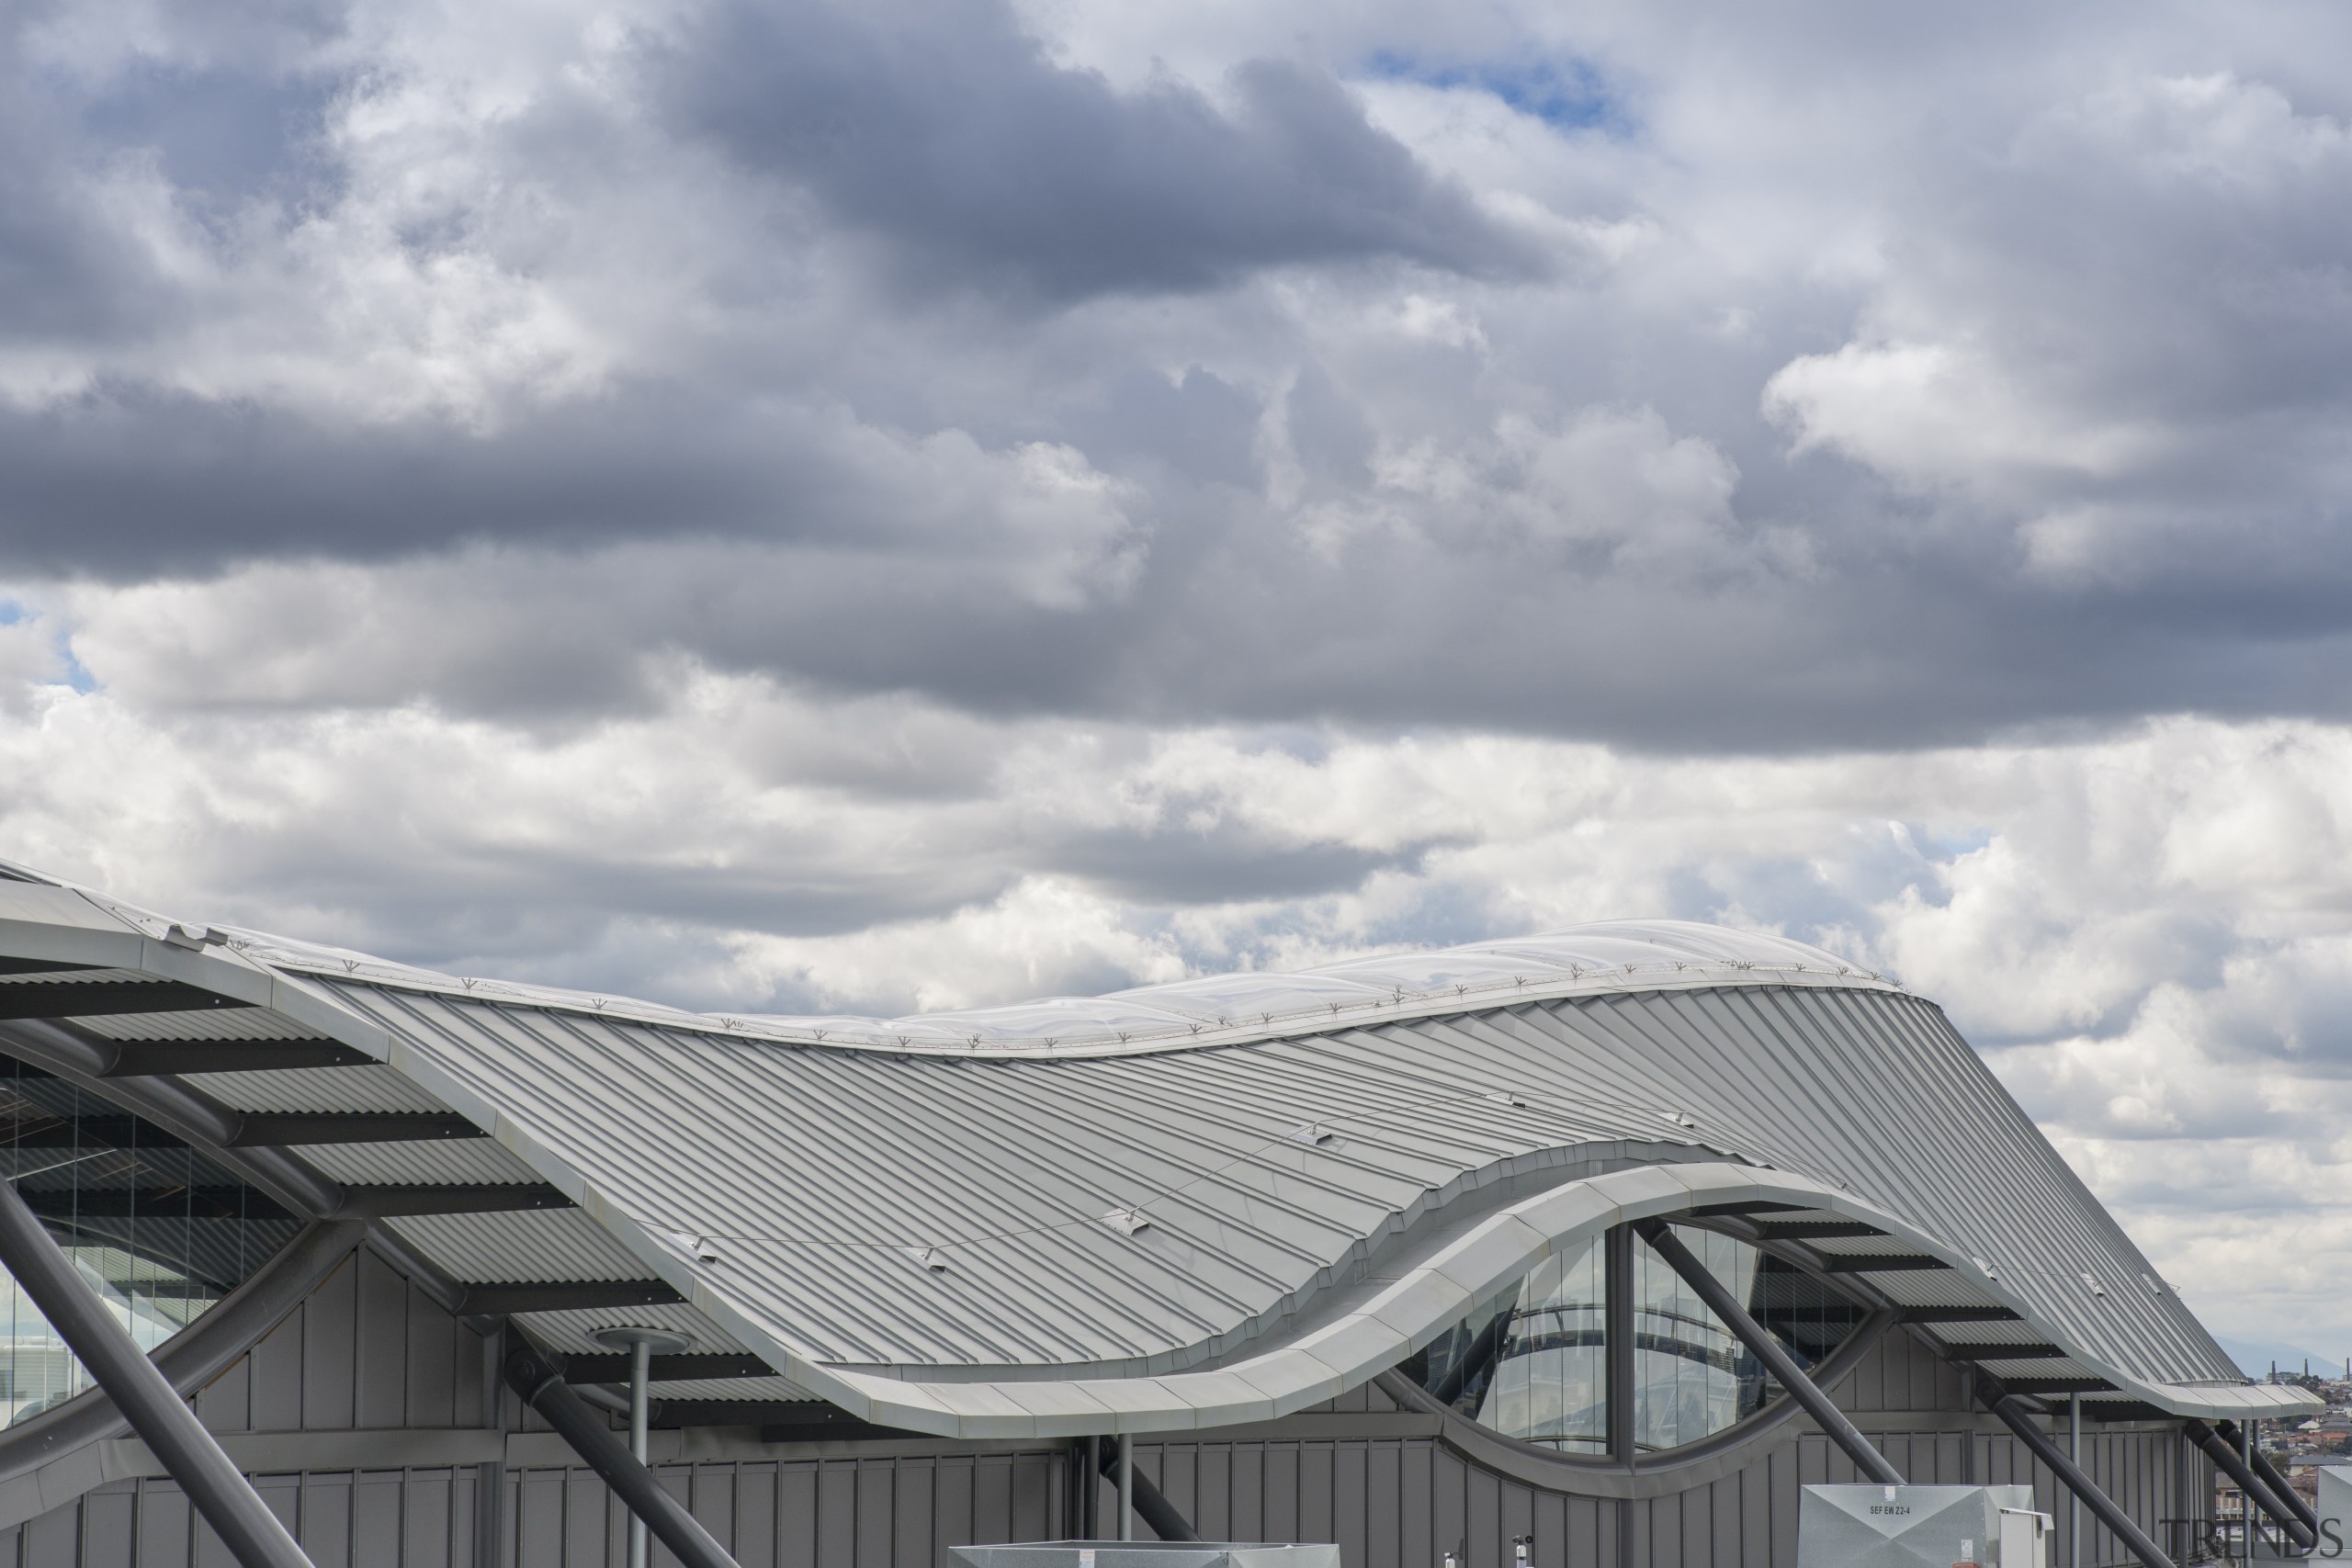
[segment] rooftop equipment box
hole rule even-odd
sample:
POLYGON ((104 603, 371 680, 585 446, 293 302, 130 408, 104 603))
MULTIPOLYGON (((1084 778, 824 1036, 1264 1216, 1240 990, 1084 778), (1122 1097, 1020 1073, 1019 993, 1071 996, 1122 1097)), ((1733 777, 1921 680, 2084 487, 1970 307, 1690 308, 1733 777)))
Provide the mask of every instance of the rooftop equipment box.
POLYGON ((2352 1549, 2352 1467, 2326 1466, 2318 1469, 2315 1510, 2322 1526, 2315 1556, 2336 1557, 2352 1549))
POLYGON ((965 1568, 1342 1568, 1337 1545, 1232 1542, 1071 1541, 956 1546, 949 1549, 951 1558, 965 1568))
POLYGON ((1850 1484, 1805 1486, 1799 1512, 1798 1568, 2049 1568, 2051 1517, 2035 1511, 2030 1485, 1969 1486, 1850 1484))

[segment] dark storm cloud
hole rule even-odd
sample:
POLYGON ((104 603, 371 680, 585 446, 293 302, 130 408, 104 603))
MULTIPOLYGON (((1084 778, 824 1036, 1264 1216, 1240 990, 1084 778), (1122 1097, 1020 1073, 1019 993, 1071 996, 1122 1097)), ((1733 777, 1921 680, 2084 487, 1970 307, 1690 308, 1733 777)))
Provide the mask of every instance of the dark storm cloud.
POLYGON ((1208 289, 1265 266, 1395 258, 1471 275, 1530 275, 1543 266, 1536 247, 1482 215, 1465 190, 1430 173, 1406 148, 1368 124, 1363 109, 1329 73, 1285 61, 1251 61, 1233 70, 1229 113, 1189 85, 1170 82, 1122 93, 1093 73, 1054 65, 998 0, 958 0, 922 7, 781 1, 710 7, 655 62, 673 113, 751 168, 815 191, 830 213, 888 240, 902 271, 933 286, 1012 288, 1059 302, 1099 293, 1208 289))
MULTIPOLYGON (((422 66, 366 72, 282 40, 75 77, 17 62, 0 216, 0 367, 22 378, 0 407, 0 574, 130 583, 214 577, 239 611, 147 651, 149 690, 192 705, 427 703, 516 720, 645 704, 675 656, 847 694, 912 691, 989 714, 1491 727, 1698 750, 1913 744, 2164 711, 2344 714, 2352 563, 2341 430, 2352 402, 2352 310, 2342 291, 2352 172, 2340 123, 2251 78, 2052 70, 1977 102, 1989 55, 1921 64, 1911 96, 1972 111, 1924 132, 1882 96, 1831 108, 1883 126, 1876 141, 1773 120, 1736 132, 1780 158, 1711 175, 1704 99, 1621 121, 1693 140, 1669 155, 1580 130, 1544 233, 1619 223, 1573 270, 1537 275, 1525 240, 1308 64, 1245 62, 1216 98, 1171 78, 1134 89, 1054 61, 1003 7, 974 0, 923 11, 713 5, 537 94, 502 85, 470 122, 422 66), (411 652, 285 660, 244 631, 290 609, 236 585, 244 568, 289 561, 367 562, 306 611, 322 643, 376 615, 411 652), (1725 269, 1709 249, 1735 197, 1740 220, 1868 212, 1869 265, 1817 266, 1809 232, 1725 269), (129 155, 152 156, 172 199, 131 226, 90 191, 129 155), (944 293, 869 288, 875 244, 944 293), (140 236, 194 212, 194 260, 140 236), (629 247, 668 226, 690 242, 648 259, 629 247), (339 104, 392 139, 366 148, 339 104)), ((1749 96, 1805 100, 1826 89, 1760 44, 1749 96)), ((1426 90, 1515 97, 1466 66, 1426 90)))

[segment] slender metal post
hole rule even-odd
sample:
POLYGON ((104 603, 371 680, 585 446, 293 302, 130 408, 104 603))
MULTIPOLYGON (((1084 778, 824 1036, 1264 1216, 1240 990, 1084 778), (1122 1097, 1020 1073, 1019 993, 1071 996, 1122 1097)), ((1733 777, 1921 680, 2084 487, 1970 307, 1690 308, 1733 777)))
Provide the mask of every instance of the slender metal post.
POLYGON ((2147 1568, 2176 1568, 2171 1559, 2124 1510, 2109 1498, 2047 1434, 2041 1431, 2021 1397, 2008 1393, 1997 1380, 1979 1371, 1977 1397, 2120 1540, 2147 1568))
MULTIPOLYGON (((598 1342, 616 1349, 626 1349, 630 1359, 630 1376, 628 1404, 630 1456, 642 1467, 649 1460, 649 1436, 650 1359, 657 1350, 665 1354, 679 1354, 690 1347, 690 1339, 673 1331, 649 1327, 625 1326, 598 1330, 594 1336, 598 1342)), ((648 1568, 650 1551, 646 1520, 631 1513, 628 1541, 628 1568, 648 1568)))
MULTIPOLYGON (((2065 1503, 2065 1568, 2082 1568, 2082 1498, 2068 1495, 2065 1503)), ((2082 1470, 2082 1394, 2066 1394, 2065 1399, 2065 1457, 2075 1461, 2075 1470, 2082 1470)), ((641 1563, 630 1563, 630 1568, 645 1568, 641 1563)))
POLYGON ((589 1467, 596 1471, 635 1517, 641 1518, 687 1568, 741 1568, 693 1516, 672 1495, 647 1467, 635 1460, 607 1425, 564 1382, 560 1371, 537 1351, 526 1346, 514 1349, 506 1359, 503 1375, 527 1405, 537 1410, 589 1467))
MULTIPOLYGON (((2250 1566, 2253 1561, 2254 1546, 2255 1492, 2251 1486, 2241 1486, 2241 1529, 2245 1560, 2250 1566)), ((2251 1418, 2242 1427, 2241 1460, 2245 1461, 2247 1473, 2251 1473, 2251 1458, 2256 1447, 2255 1437, 2258 1423, 2251 1418)))
POLYGON ((161 1372, 83 1282, 69 1260, 10 1182, 0 1179, 0 1261, 188 1496, 243 1568, 313 1568, 308 1557, 161 1372))
MULTIPOLYGON (((648 1409, 651 1345, 641 1337, 631 1346, 629 1404, 629 1444, 631 1456, 641 1465, 649 1459, 648 1409)), ((648 1533, 643 1519, 631 1516, 628 1547, 628 1568, 648 1568, 648 1533)))
POLYGON ((1172 1542, 1198 1542, 1202 1538, 1148 1478, 1133 1468, 1130 1453, 1127 1472, 1130 1493, 1136 1514, 1149 1527, 1159 1540, 1172 1542))
POLYGON ((1903 1484, 1903 1476, 1804 1371, 1778 1341, 1748 1314, 1744 1304, 1679 1241, 1663 1221, 1638 1222, 1640 1235, 1730 1329, 1833 1441, 1847 1452, 1865 1479, 1883 1484, 1903 1484))
POLYGON ((1116 1538, 1124 1542, 1135 1540, 1134 1524, 1133 1434, 1122 1434, 1116 1438, 1117 1521, 1116 1538))

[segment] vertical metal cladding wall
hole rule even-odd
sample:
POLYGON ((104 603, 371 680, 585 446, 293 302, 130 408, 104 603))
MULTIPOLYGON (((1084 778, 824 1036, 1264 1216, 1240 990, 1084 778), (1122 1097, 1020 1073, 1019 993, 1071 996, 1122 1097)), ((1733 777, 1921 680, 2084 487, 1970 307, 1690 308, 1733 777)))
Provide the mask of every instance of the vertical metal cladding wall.
MULTIPOLYGON (((1464 1547, 1468 1568, 1508 1565, 1512 1537, 1532 1532, 1543 1568, 1788 1568, 1794 1561, 1797 1488, 1811 1482, 1853 1480, 1851 1469, 1821 1438, 1807 1437, 1713 1484, 1651 1500, 1623 1503, 1544 1492, 1472 1466, 1434 1439, 1306 1439, 1138 1445, 1138 1459, 1207 1536, 1339 1541, 1348 1568, 1430 1568, 1447 1548, 1464 1547)), ((951 1542, 1030 1539, 1058 1533, 1067 1471, 1058 1451, 1034 1453, 747 1461, 665 1468, 664 1480, 746 1568, 934 1568, 951 1542)), ((261 1477, 260 1490, 322 1568, 476 1568, 473 1469, 261 1477)), ((116 1483, 0 1537, 0 1563, 12 1568, 230 1568, 224 1551, 169 1482, 116 1483)), ((605 1487, 586 1471, 540 1470, 509 1475, 506 1562, 520 1568, 616 1568, 625 1556, 625 1518, 605 1487)), ((1895 1461, 1917 1483, 2030 1481, 2045 1508, 2064 1499, 2011 1439, 1956 1431, 1889 1441, 1895 1461)), ((2143 1519, 2171 1518, 2180 1439, 2169 1430, 2142 1430, 2086 1440, 2100 1482, 2143 1519)), ((2086 1566, 2129 1561, 2106 1533, 2086 1529, 2086 1566)))
MULTIPOLYGON (((1513 1536, 1532 1533, 1543 1568, 1792 1568, 1800 1485, 1853 1479, 1850 1464, 1818 1436, 1759 1447, 1755 1461, 1721 1480, 1661 1497, 1623 1503, 1533 1486, 1467 1461, 1433 1432, 1434 1419, 1401 1412, 1370 1386, 1298 1417, 1214 1440, 1137 1443, 1137 1463, 1207 1536, 1337 1540, 1349 1568, 1432 1568, 1447 1548, 1464 1548, 1466 1568, 1502 1568, 1513 1536)), ((1060 1445, 987 1454, 907 1443, 666 1467, 664 1480, 747 1568, 938 1568, 952 1542, 1046 1538, 1061 1532, 1070 1472, 1060 1445)), ((482 1343, 372 1255, 362 1253, 330 1277, 296 1312, 197 1398, 200 1416, 220 1433, 407 1431, 430 1448, 432 1434, 482 1426, 482 1343)), ((477 1552, 481 1467, 415 1468, 262 1475, 258 1486, 322 1568, 487 1568, 477 1552)), ((1969 1404, 1963 1373, 1899 1331, 1871 1348, 1834 1393, 1914 1482, 2029 1482, 2045 1507, 2064 1513, 2064 1495, 2003 1428, 1969 1404)), ((114 1483, 0 1535, 1 1568, 230 1568, 220 1544, 166 1479, 114 1483)), ((510 1469, 503 1477, 502 1568, 618 1568, 625 1555, 624 1516, 603 1484, 585 1469, 510 1469)), ((2166 1424, 2109 1427, 2086 1426, 2085 1461, 2104 1487, 2146 1526, 2209 1512, 2208 1464, 2166 1424)), ((2124 1550, 2086 1517, 2084 1568, 2125 1563, 2124 1550)))

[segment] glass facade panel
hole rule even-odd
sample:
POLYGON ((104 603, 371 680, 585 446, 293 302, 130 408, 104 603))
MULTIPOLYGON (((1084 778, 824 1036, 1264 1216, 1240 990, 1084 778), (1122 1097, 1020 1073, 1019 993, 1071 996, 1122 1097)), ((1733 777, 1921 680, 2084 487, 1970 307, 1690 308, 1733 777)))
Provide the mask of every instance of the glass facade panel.
MULTIPOLYGON (((0 1168, 57 1239, 82 1275, 142 1348, 161 1344, 248 1277, 298 1232, 300 1221, 202 1154, 146 1122, 35 1069, 0 1058, 0 1168)), ((8 1290, 0 1355, 0 1410, 11 1425, 79 1393, 91 1385, 86 1374, 14 1280, 0 1274, 8 1290)))
MULTIPOLYGON (((1608 1450, 1605 1244, 1598 1238, 1576 1254, 1550 1260, 1445 1333, 1398 1369, 1454 1410, 1498 1432, 1567 1453, 1605 1454, 1608 1450)), ((1676 1448, 1721 1432, 1758 1410, 1780 1392, 1762 1367, 1673 1270, 1636 1238, 1630 1279, 1634 1332, 1633 1440, 1640 1452, 1676 1448)), ((1846 1338, 1864 1314, 1861 1308, 1807 1274, 1731 1236, 1679 1225, 1675 1234, 1803 1366, 1810 1367, 1846 1338)))
POLYGON ((1598 1240, 1578 1252, 1549 1260, 1433 1343, 1402 1369, 1453 1409, 1490 1428, 1565 1452, 1604 1453, 1607 1446, 1603 1247, 1598 1240))

